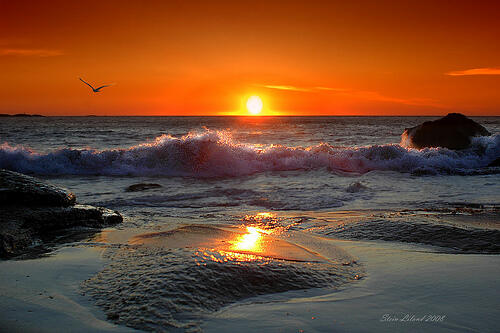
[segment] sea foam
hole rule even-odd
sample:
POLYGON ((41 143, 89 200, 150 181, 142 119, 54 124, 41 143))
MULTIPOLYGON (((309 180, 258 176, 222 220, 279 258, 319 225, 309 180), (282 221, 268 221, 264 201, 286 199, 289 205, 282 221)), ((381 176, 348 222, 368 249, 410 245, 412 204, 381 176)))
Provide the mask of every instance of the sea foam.
POLYGON ((7 143, 0 145, 0 168, 26 173, 44 175, 85 175, 178 176, 201 177, 231 177, 271 171, 312 170, 325 169, 331 171, 354 173, 360 174, 376 170, 420 174, 460 174, 498 172, 495 168, 482 169, 500 155, 500 135, 473 138, 471 147, 461 151, 455 151, 444 148, 411 149, 397 144, 367 146, 363 147, 339 147, 324 143, 308 147, 294 147, 279 145, 260 147, 235 141, 227 131, 213 131, 208 129, 201 132, 193 133, 180 137, 161 135, 152 141, 128 148, 104 150, 87 149, 61 149, 46 153, 40 153, 21 146, 12 146, 7 143))

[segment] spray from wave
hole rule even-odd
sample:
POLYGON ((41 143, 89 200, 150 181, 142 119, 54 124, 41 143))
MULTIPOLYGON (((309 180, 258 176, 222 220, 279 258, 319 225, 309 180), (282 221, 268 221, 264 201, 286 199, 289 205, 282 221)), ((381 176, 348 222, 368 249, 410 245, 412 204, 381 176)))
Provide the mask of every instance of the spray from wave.
MULTIPOLYGON (((500 155, 500 135, 474 138, 470 148, 462 151, 454 151, 443 148, 432 148, 417 150, 394 144, 359 147, 338 147, 325 143, 308 147, 291 147, 279 145, 271 145, 263 148, 236 142, 228 131, 213 131, 207 129, 203 132, 193 133, 180 137, 165 135, 157 137, 154 141, 123 149, 100 150, 88 149, 62 149, 47 153, 39 153, 21 146, 0 145, 0 168, 34 174, 49 175, 174 176, 207 177, 230 177, 272 171, 311 170, 325 169, 336 172, 364 173, 375 170, 420 174, 471 174, 483 168, 500 155)), ((493 170, 485 172, 497 172, 493 170)))

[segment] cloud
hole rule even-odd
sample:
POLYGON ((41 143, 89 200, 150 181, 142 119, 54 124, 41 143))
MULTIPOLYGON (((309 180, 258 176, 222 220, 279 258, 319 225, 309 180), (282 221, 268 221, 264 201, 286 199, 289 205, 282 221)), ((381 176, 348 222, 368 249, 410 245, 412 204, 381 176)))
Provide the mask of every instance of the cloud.
POLYGON ((41 49, 23 49, 3 48, 5 49, 0 49, 0 56, 6 56, 37 57, 47 57, 60 56, 64 54, 63 52, 59 50, 41 49))
POLYGON ((455 76, 461 76, 482 75, 500 75, 500 68, 473 68, 475 69, 470 69, 459 71, 453 71, 446 73, 446 75, 455 76))
POLYGON ((320 86, 316 87, 301 87, 289 85, 267 85, 259 84, 255 86, 257 86, 266 88, 271 89, 302 92, 308 92, 329 91, 342 92, 346 91, 346 89, 336 88, 324 87, 320 86))
POLYGON ((299 87, 287 85, 256 85, 258 86, 270 89, 283 90, 291 91, 308 92, 312 92, 313 90, 313 88, 309 88, 299 87))
POLYGON ((446 108, 446 106, 438 103, 434 100, 426 98, 402 98, 387 96, 381 94, 377 92, 371 91, 350 91, 345 94, 347 95, 357 97, 361 99, 376 101, 396 103, 408 105, 423 106, 429 106, 439 108, 446 108))
POLYGON ((385 102, 396 103, 408 105, 423 106, 427 106, 439 108, 447 108, 446 106, 438 103, 434 100, 425 98, 402 98, 386 96, 375 91, 365 91, 340 88, 324 87, 320 86, 314 87, 301 87, 286 85, 258 85, 258 86, 270 89, 304 92, 312 93, 325 91, 335 93, 336 95, 353 97, 353 98, 365 100, 385 102))
POLYGON ((345 92, 349 90, 346 89, 338 88, 324 87, 318 86, 320 87, 315 87, 313 88, 314 90, 327 91, 341 92, 345 92))

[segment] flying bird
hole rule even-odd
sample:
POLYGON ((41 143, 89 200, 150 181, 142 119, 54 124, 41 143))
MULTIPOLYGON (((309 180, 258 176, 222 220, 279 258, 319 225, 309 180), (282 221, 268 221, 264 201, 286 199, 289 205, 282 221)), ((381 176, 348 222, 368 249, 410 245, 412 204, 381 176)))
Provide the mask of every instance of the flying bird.
POLYGON ((79 78, 80 80, 81 81, 90 87, 94 93, 100 92, 101 89, 107 87, 112 86, 112 84, 104 85, 101 86, 97 88, 94 88, 92 85, 85 81, 81 78, 79 78))

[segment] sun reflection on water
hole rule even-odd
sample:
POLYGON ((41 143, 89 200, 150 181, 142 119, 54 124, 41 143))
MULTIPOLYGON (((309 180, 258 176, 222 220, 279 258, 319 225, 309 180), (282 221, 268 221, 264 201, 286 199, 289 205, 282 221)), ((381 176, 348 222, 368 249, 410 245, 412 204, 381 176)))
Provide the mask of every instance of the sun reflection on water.
POLYGON ((238 237, 235 241, 231 242, 233 245, 230 250, 240 251, 261 252, 265 250, 262 245, 262 234, 269 234, 269 231, 254 227, 246 227, 247 233, 238 237))
POLYGON ((253 254, 241 253, 234 252, 214 249, 210 250, 205 250, 197 251, 195 261, 198 266, 205 266, 208 261, 220 263, 225 263, 232 262, 230 263, 247 262, 251 262, 259 260, 261 264, 265 264, 271 260, 271 259, 253 254))
POLYGON ((256 214, 256 217, 261 218, 259 219, 266 218, 271 218, 275 216, 275 214, 268 212, 263 212, 256 214))
POLYGON ((203 249, 198 253, 201 260, 199 265, 204 265, 209 261, 222 263, 227 262, 239 262, 258 261, 263 263, 268 262, 270 253, 270 248, 274 248, 276 239, 267 235, 278 233, 281 231, 272 223, 276 218, 276 214, 268 212, 262 212, 251 215, 246 215, 242 220, 247 223, 250 221, 251 225, 241 225, 240 228, 244 228, 244 233, 240 232, 234 233, 232 237, 220 240, 217 247, 211 247, 203 249))

